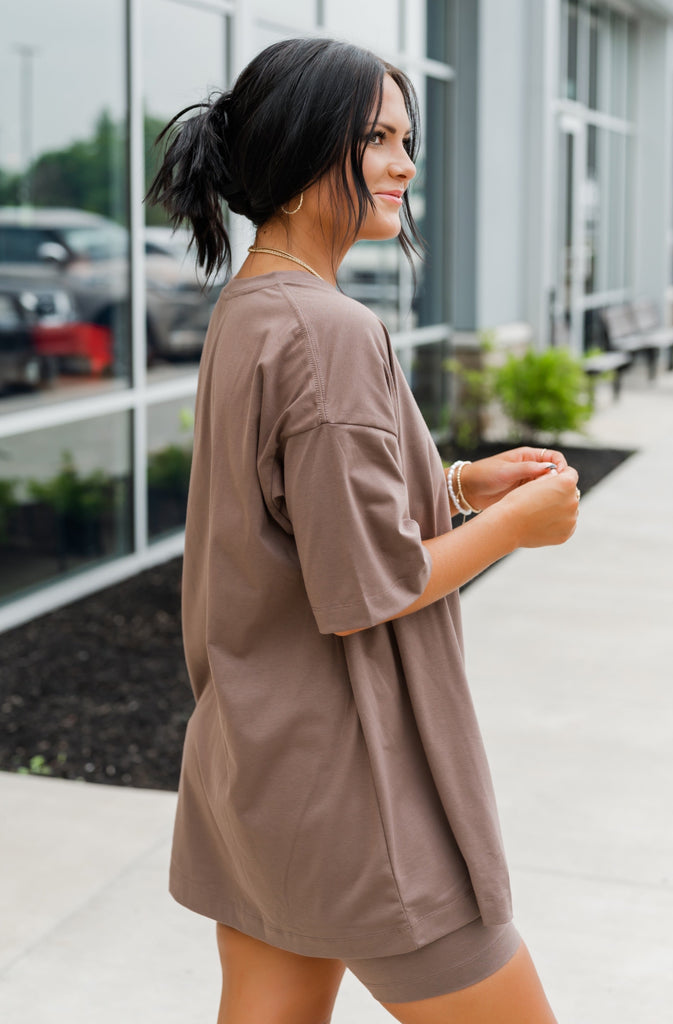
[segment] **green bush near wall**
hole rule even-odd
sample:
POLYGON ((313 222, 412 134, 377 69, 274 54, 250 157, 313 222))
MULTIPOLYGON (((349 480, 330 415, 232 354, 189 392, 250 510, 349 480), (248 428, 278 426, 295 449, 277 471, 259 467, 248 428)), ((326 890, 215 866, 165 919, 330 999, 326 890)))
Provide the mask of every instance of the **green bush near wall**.
POLYGON ((494 393, 513 424, 518 435, 532 437, 539 433, 548 433, 555 437, 564 432, 581 430, 589 419, 593 411, 590 383, 580 361, 565 349, 552 348, 541 352, 529 350, 522 356, 509 356, 503 366, 495 371, 493 383, 494 393))

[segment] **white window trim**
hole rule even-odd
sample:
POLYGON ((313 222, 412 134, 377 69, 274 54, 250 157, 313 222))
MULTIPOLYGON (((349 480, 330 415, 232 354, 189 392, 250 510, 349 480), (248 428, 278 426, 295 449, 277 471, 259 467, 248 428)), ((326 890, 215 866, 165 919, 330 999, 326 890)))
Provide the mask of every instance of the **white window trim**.
POLYGON ((184 547, 184 531, 152 543, 142 552, 135 552, 125 556, 114 557, 91 568, 83 568, 81 572, 52 583, 45 582, 28 594, 8 599, 6 604, 0 605, 0 633, 122 581, 142 571, 181 555, 184 547))
POLYGON ((632 297, 633 293, 631 288, 625 287, 626 288, 609 290, 584 295, 580 303, 580 307, 583 312, 590 310, 613 305, 617 305, 628 302, 632 297))
POLYGON ((597 111, 591 109, 579 102, 565 99, 557 99, 552 102, 552 110, 559 116, 567 116, 604 129, 626 135, 636 135, 636 127, 635 122, 597 111))
MULTIPOLYGON (((164 0, 164 2, 173 3, 181 7, 190 7, 212 13, 218 13, 226 15, 235 15, 237 6, 236 0, 164 0)), ((137 4, 139 0, 131 0, 131 4, 137 4)))

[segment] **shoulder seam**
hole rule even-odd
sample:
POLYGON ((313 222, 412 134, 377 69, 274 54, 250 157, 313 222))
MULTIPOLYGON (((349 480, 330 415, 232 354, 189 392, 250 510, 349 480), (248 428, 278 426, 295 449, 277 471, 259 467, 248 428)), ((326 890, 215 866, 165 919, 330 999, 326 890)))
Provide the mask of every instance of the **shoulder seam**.
POLYGON ((293 438, 302 436, 317 430, 323 427, 333 428, 344 427, 375 431, 379 433, 388 435, 396 439, 398 438, 397 432, 374 424, 358 423, 325 419, 321 422, 312 426, 294 432, 285 436, 287 441, 293 438))
POLYGON ((311 357, 313 382, 320 424, 328 422, 326 407, 324 382, 321 376, 317 351, 312 334, 300 307, 296 302, 283 282, 278 282, 278 286, 294 310, 299 321, 307 342, 311 357))

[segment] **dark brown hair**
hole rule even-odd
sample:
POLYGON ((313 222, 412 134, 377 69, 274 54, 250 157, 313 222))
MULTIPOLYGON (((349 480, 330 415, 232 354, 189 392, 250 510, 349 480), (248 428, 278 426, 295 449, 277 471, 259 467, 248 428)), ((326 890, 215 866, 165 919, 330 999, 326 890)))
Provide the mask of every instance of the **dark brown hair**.
MULTIPOLYGON (((329 171, 334 173, 337 186, 348 199, 343 238, 353 237, 375 203, 362 174, 363 154, 371 131, 372 111, 376 120, 381 107, 384 76, 390 74, 402 92, 411 127, 408 150, 413 161, 418 149, 419 116, 416 95, 407 76, 365 49, 332 40, 298 38, 275 43, 258 54, 238 77, 231 91, 213 94, 206 102, 185 108, 170 121, 156 141, 167 144, 163 162, 147 194, 147 201, 164 206, 174 227, 189 222, 199 262, 209 276, 221 268, 230 269, 231 248, 223 217, 222 202, 258 226, 329 171), (200 111, 183 120, 186 113, 200 111), (353 181, 355 197, 348 186, 353 181)), ((421 242, 405 193, 399 242, 408 259, 421 242)))

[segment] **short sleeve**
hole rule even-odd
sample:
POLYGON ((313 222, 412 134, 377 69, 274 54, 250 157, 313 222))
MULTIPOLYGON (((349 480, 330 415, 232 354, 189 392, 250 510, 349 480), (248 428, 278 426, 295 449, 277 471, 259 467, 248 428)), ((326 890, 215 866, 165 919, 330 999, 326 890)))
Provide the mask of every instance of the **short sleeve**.
POLYGON ((399 614, 423 592, 431 573, 431 558, 422 543, 419 525, 410 517, 408 495, 395 434, 378 428, 346 424, 327 423, 287 439, 284 458, 284 499, 296 543, 308 597, 321 633, 330 633, 369 627, 399 614))

